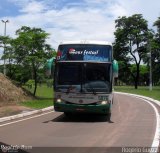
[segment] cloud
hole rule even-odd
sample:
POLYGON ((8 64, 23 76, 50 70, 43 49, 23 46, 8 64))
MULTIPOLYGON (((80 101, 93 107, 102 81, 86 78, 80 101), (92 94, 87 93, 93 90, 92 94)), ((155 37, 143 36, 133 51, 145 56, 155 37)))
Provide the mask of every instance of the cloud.
POLYGON ((6 0, 9 2, 20 7, 23 7, 33 1, 34 0, 6 0))
POLYGON ((68 40, 73 40, 90 39, 109 40, 113 40, 114 23, 113 19, 109 18, 99 12, 102 10, 96 10, 88 9, 87 12, 80 9, 76 9, 72 8, 73 9, 64 9, 59 12, 47 12, 45 15, 47 19, 52 19, 52 22, 47 23, 50 24, 50 27, 55 27, 50 29, 49 33, 50 32, 52 33, 53 37, 55 36, 56 41, 61 42, 59 41, 68 40))
POLYGON ((153 26, 153 22, 155 22, 158 18, 160 15, 160 1, 158 0, 151 1, 139 0, 130 1, 128 0, 118 0, 120 5, 125 9, 127 13, 126 16, 129 16, 135 14, 142 14, 144 18, 148 21, 150 28, 154 28, 151 26, 153 26))
MULTIPOLYGON (((46 9, 48 4, 43 1, 39 2, 26 0, 26 1, 17 5, 21 5, 21 9, 19 10, 23 13, 15 17, 9 17, 10 22, 7 29, 8 33, 14 35, 15 30, 19 28, 24 25, 34 27, 39 27, 45 30, 50 33, 51 33, 49 41, 53 47, 57 48, 57 43, 54 41, 59 42, 67 40, 95 39, 102 40, 106 40, 113 41, 114 23, 114 17, 117 12, 112 8, 113 6, 107 2, 104 7, 102 1, 97 8, 95 4, 99 1, 93 1, 84 3, 82 8, 80 2, 76 3, 75 2, 69 3, 68 2, 66 6, 59 10, 55 9, 46 9), (105 9, 100 7, 102 5, 105 9), (67 7, 71 5, 73 7, 67 7)), ((116 4, 117 11, 119 8, 120 12, 121 10, 116 4)))
POLYGON ((24 25, 28 26, 41 28, 47 32, 51 34, 48 42, 55 48, 57 48, 58 43, 62 41, 69 40, 93 39, 110 41, 113 42, 114 40, 115 23, 114 22, 117 17, 125 15, 127 16, 131 15, 135 13, 143 13, 145 18, 146 16, 151 22, 156 18, 155 14, 156 12, 158 17, 158 12, 160 9, 158 4, 160 3, 158 0, 154 0, 157 2, 155 3, 143 0, 140 1, 138 0, 133 1, 127 0, 69 0, 71 1, 65 0, 22 0, 24 1, 18 0, 8 0, 11 2, 19 6, 19 15, 12 17, 6 17, 11 21, 7 25, 7 32, 10 36, 15 37, 15 31, 19 28, 24 25), (151 4, 155 7, 154 13, 150 13, 152 8, 150 8, 151 4))
POLYGON ((47 3, 44 1, 28 0, 21 0, 23 1, 19 0, 8 0, 11 2, 15 5, 19 6, 20 9, 19 10, 20 13, 32 14, 33 13, 39 13, 45 11, 47 9, 48 9, 47 3))
POLYGON ((20 11, 21 12, 30 14, 35 13, 39 13, 44 11, 48 8, 47 7, 43 2, 39 2, 33 1, 31 2, 27 5, 23 7, 20 11))
POLYGON ((73 7, 68 9, 67 7, 62 9, 58 11, 55 10, 46 12, 45 15, 47 19, 52 19, 52 23, 50 22, 51 26, 55 28, 50 28, 49 32, 51 32, 54 38, 56 35, 55 40, 59 42, 65 40, 76 40, 87 39, 104 40, 113 42, 114 40, 114 36, 113 34, 115 29, 114 20, 120 15, 125 15, 125 10, 120 6, 116 3, 108 3, 107 0, 104 6, 101 0, 101 4, 100 2, 99 4, 97 0, 87 1, 85 7, 81 8, 82 7, 73 7), (96 3, 98 3, 99 7, 96 6, 96 3))

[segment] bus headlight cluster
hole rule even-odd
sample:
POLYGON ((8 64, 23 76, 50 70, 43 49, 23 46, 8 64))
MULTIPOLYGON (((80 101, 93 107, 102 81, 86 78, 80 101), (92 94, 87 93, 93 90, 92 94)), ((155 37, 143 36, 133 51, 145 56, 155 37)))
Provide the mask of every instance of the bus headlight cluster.
POLYGON ((59 103, 63 102, 62 101, 59 97, 56 101, 59 103))
POLYGON ((101 104, 104 105, 108 103, 108 101, 102 101, 101 104))
POLYGON ((56 101, 57 103, 61 103, 62 102, 61 97, 61 95, 57 95, 56 101))
POLYGON ((109 100, 104 100, 97 102, 98 105, 102 105, 111 104, 111 101, 109 100))

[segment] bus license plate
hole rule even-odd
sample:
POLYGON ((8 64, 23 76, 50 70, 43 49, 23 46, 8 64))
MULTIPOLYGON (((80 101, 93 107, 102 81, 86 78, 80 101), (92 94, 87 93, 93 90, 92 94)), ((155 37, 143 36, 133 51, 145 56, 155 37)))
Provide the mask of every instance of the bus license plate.
POLYGON ((82 108, 78 108, 75 110, 80 111, 84 111, 86 110, 82 108))

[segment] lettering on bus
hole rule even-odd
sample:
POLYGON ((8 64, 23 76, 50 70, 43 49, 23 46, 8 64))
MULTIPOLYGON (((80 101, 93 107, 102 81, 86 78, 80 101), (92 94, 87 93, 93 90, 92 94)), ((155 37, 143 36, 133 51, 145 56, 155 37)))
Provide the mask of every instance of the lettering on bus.
POLYGON ((68 45, 60 45, 58 49, 56 60, 59 61, 65 61, 69 60, 70 61, 96 61, 111 62, 112 56, 112 47, 108 45, 104 45, 84 44, 70 44, 68 45))
POLYGON ((72 48, 69 49, 69 54, 74 55, 98 55, 99 51, 100 50, 92 51, 94 50, 89 50, 79 51, 72 48))
POLYGON ((70 96, 67 98, 78 99, 94 99, 94 97, 90 97, 82 96, 70 96))

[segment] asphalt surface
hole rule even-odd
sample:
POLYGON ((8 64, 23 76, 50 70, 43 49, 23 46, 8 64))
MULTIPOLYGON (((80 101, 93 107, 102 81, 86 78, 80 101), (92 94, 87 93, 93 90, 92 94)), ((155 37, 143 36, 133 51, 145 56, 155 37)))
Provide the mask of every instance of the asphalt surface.
POLYGON ((23 145, 34 148, 26 148, 25 147, 26 151, 20 150, 20 152, 38 152, 36 153, 45 152, 58 152, 56 153, 65 152, 74 152, 78 153, 83 152, 83 153, 94 152, 94 153, 98 152, 102 153, 109 152, 128 152, 130 151, 128 147, 136 148, 134 147, 151 147, 155 133, 156 127, 156 116, 153 108, 149 104, 144 101, 137 98, 118 94, 114 94, 114 103, 112 108, 112 112, 111 121, 108 120, 106 116, 89 115, 81 116, 73 116, 70 118, 66 117, 63 113, 56 112, 52 112, 48 114, 38 117, 19 122, 12 124, 0 127, 0 145, 4 147, 5 146, 10 145, 24 147, 23 145))

